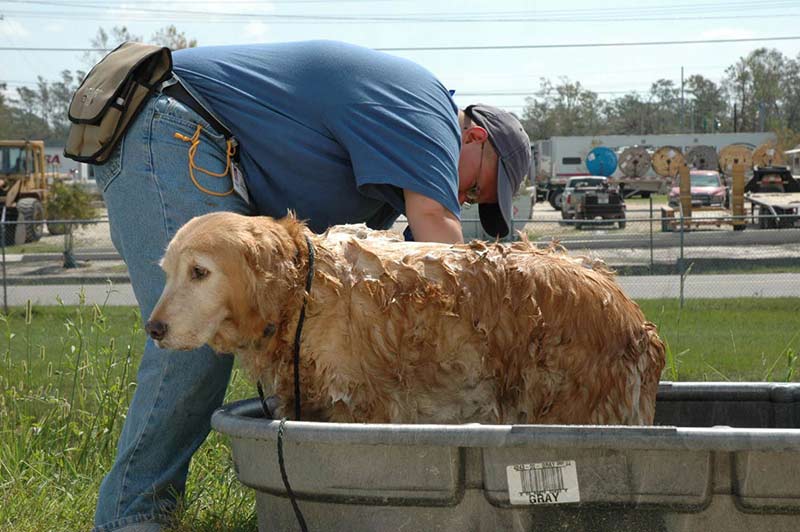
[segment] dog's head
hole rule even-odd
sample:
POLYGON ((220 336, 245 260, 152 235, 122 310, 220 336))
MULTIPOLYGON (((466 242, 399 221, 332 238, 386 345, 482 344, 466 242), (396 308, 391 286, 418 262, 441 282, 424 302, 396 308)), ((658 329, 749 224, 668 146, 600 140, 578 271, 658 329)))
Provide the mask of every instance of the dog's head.
POLYGON ((147 332, 160 348, 188 350, 207 344, 219 352, 235 351, 247 342, 273 333, 297 284, 298 238, 302 243, 304 227, 291 216, 280 220, 264 217, 248 217, 230 213, 215 213, 194 218, 179 230, 169 245, 161 264, 166 276, 165 288, 146 325, 147 332))

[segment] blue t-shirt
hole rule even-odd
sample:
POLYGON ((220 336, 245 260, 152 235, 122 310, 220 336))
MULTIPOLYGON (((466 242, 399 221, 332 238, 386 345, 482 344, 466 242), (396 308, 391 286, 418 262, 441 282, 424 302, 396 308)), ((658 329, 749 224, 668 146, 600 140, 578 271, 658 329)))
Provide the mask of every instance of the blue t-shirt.
POLYGON ((427 70, 408 60, 353 45, 327 41, 209 47, 180 50, 174 53, 174 71, 209 104, 215 115, 228 127, 240 143, 240 161, 251 198, 259 214, 281 217, 291 208, 317 232, 335 224, 365 222, 372 228, 388 228, 404 210, 403 189, 409 189, 432 198, 460 217, 457 195, 460 132, 457 121, 457 109, 447 89, 427 70))

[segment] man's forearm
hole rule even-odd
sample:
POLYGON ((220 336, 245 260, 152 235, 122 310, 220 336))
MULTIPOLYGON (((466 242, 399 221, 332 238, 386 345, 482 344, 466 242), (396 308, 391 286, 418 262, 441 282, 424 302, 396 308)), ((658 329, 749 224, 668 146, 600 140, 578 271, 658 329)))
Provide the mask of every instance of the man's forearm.
POLYGON ((451 212, 436 201, 414 192, 405 189, 404 194, 406 202, 406 215, 415 241, 421 241, 451 243, 458 243, 463 242, 462 230, 460 220, 451 212))
POLYGON ((452 219, 430 214, 423 214, 413 219, 409 218, 409 223, 415 241, 426 242, 461 243, 463 240, 462 229, 459 220, 454 217, 452 219))

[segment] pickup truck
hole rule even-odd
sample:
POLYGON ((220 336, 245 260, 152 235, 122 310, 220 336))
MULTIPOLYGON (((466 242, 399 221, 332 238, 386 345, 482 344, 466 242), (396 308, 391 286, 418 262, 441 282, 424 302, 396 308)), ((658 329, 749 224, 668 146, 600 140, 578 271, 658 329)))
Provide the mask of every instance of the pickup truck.
POLYGON ((582 224, 577 220, 594 220, 598 217, 602 220, 613 220, 609 223, 618 223, 620 230, 626 226, 626 214, 624 200, 618 189, 610 186, 607 178, 602 176, 577 176, 570 178, 565 189, 562 205, 562 219, 571 221, 578 230, 584 225, 599 225, 599 222, 588 224, 582 224))

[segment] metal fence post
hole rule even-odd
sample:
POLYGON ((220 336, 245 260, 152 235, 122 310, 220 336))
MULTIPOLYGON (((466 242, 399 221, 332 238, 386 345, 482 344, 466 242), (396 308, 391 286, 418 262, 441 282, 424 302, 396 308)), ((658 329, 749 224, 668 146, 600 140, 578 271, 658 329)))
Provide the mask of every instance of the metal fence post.
POLYGON ((64 235, 63 269, 77 268, 77 262, 74 256, 73 249, 73 244, 72 223, 67 223, 66 225, 67 229, 64 235))
POLYGON ((3 294, 3 304, 4 314, 8 316, 7 293, 6 262, 6 214, 7 210, 5 204, 2 209, 2 214, 0 217, 0 229, 2 230, 2 234, 0 242, 2 246, 2 272, 3 294))
POLYGON ((685 278, 684 273, 685 269, 684 258, 684 219, 683 210, 681 206, 680 213, 680 255, 678 263, 678 271, 680 278, 680 296, 679 307, 682 309, 684 305, 684 288, 685 278))
POLYGON ((652 195, 648 196, 649 200, 649 207, 650 229, 650 274, 653 275, 654 264, 654 260, 653 225, 653 204, 652 195))

